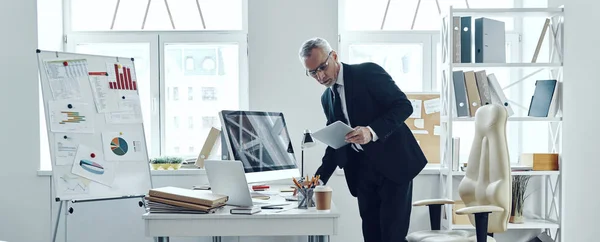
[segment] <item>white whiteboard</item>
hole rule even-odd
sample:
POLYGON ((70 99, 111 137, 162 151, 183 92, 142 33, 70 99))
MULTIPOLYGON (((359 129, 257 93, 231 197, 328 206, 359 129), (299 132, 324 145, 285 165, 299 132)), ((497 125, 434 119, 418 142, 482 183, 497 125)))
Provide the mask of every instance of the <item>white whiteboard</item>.
POLYGON ((136 75, 133 58, 115 57, 48 51, 38 50, 38 64, 52 165, 53 183, 56 200, 83 200, 143 196, 152 188, 148 155, 145 137, 136 75))

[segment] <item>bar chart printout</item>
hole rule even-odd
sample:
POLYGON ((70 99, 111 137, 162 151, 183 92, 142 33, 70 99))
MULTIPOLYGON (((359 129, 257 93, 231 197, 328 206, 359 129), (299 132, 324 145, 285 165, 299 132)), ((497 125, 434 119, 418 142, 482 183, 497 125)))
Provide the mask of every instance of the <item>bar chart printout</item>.
POLYGON ((115 65, 111 68, 114 68, 114 80, 110 80, 109 83, 109 87, 110 89, 121 90, 137 90, 137 83, 132 77, 131 68, 120 64, 113 64, 115 65))

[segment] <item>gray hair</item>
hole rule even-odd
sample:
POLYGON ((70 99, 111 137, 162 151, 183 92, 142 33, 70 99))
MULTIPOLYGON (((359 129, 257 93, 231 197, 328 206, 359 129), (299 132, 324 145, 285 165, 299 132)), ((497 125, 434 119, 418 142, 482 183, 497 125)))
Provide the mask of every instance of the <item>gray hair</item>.
POLYGON ((324 54, 328 54, 333 49, 330 45, 327 40, 326 40, 322 38, 316 37, 305 41, 301 46, 300 50, 299 51, 299 56, 301 60, 301 61, 306 58, 310 57, 311 55, 312 50, 316 48, 320 48, 324 53, 324 54))

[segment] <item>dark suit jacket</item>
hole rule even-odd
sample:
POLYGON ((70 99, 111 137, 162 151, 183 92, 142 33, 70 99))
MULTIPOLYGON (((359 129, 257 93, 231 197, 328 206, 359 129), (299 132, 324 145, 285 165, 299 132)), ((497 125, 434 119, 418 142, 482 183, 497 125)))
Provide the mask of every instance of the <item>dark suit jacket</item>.
MULTIPOLYGON (((404 93, 400 90, 387 72, 381 67, 374 63, 365 63, 353 65, 342 63, 343 67, 344 89, 348 116, 352 127, 361 126, 370 126, 377 135, 379 140, 361 146, 369 160, 382 175, 389 179, 398 183, 408 182, 418 175, 427 163, 425 156, 411 131, 404 122, 413 112, 412 105, 404 93)), ((351 194, 356 197, 356 190, 358 178, 359 163, 356 159, 356 153, 349 144, 339 149, 327 148, 321 164, 316 173, 326 184, 338 165, 343 169, 351 194), (340 152, 346 152, 348 157, 345 167, 340 166, 340 152)), ((327 88, 321 98, 323 109, 327 118, 327 125, 336 122, 333 107, 333 95, 329 87, 327 88)))

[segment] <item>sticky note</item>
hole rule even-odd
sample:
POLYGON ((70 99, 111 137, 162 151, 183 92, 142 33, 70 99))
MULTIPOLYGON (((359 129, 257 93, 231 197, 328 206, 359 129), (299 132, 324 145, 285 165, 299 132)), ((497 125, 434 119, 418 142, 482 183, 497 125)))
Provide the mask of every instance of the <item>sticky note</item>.
POLYGON ((421 129, 425 128, 424 127, 424 119, 415 119, 414 122, 415 127, 421 129))
POLYGON ((434 135, 440 135, 442 131, 440 126, 436 125, 434 127, 434 132, 433 130, 434 135))

